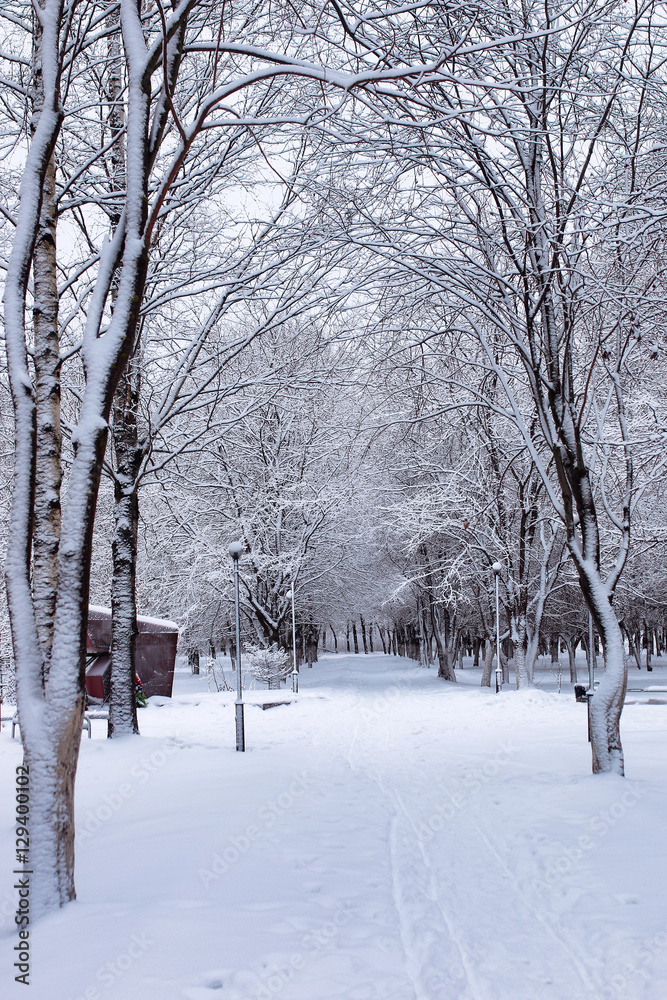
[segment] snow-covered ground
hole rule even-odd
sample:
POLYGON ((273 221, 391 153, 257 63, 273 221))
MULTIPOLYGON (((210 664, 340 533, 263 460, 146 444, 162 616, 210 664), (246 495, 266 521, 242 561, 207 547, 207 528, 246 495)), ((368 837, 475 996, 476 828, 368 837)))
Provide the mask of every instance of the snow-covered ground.
MULTIPOLYGON (((479 688, 479 671, 464 670, 457 688, 407 660, 387 656, 330 656, 302 672, 298 702, 264 711, 258 705, 246 708, 247 753, 234 752, 233 694, 208 694, 206 679, 179 672, 173 700, 155 699, 140 715, 143 738, 105 741, 105 724, 93 721, 93 740, 83 739, 77 784, 77 901, 33 928, 31 987, 13 984, 13 780, 22 750, 5 723, 0 736, 0 792, 4 804, 0 834, 0 979, 3 997, 23 996, 38 1000, 391 1000, 663 1000, 667 995, 667 910, 665 900, 667 713, 666 697, 630 696, 622 724, 628 778, 591 777, 585 705, 575 703, 569 683, 557 694, 555 674, 543 670, 536 690, 495 694, 479 688)), ((652 674, 631 670, 630 686, 661 685, 667 670, 659 666, 652 674)))

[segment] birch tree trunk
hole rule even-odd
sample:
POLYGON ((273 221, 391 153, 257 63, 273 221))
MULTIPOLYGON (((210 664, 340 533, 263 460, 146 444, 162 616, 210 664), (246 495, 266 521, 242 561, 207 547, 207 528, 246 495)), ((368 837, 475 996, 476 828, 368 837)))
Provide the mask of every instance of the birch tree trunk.
MULTIPOLYGON (((55 565, 59 550, 60 504, 60 446, 57 319, 57 293, 55 271, 54 149, 62 121, 59 93, 59 47, 61 36, 62 4, 45 0, 36 15, 33 42, 33 132, 21 182, 19 214, 7 270, 5 290, 5 335, 15 423, 15 454, 12 503, 5 570, 16 668, 18 709, 24 749, 24 763, 30 774, 30 891, 31 919, 74 897, 73 866, 74 852, 73 789, 81 730, 83 657, 76 658, 81 649, 82 630, 71 620, 69 669, 65 678, 59 676, 55 565), (35 266, 36 387, 29 372, 26 342, 25 317, 28 279, 33 261, 35 266), (31 556, 37 539, 35 575, 31 580, 31 556), (37 469, 46 480, 36 489, 37 469)), ((76 556, 67 546, 67 559, 76 556)))
MULTIPOLYGON (((111 682, 108 729, 108 737, 139 733, 134 685, 135 675, 135 652, 137 629, 136 594, 136 563, 139 508, 137 490, 137 476, 141 461, 137 423, 141 372, 134 357, 120 378, 114 399, 112 414, 112 431, 114 474, 114 534, 112 542, 112 601, 111 682)), ((120 40, 120 17, 118 10, 111 10, 107 18, 109 30, 109 67, 107 98, 109 105, 109 125, 112 142, 109 173, 110 192, 118 199, 118 207, 111 215, 111 231, 115 233, 121 221, 120 207, 127 181, 124 138, 125 116, 122 87, 122 62, 120 40)), ((118 292, 118 278, 114 277, 111 290, 112 305, 116 303, 118 292)))
POLYGON ((528 658, 528 644, 527 627, 525 615, 521 614, 512 622, 512 638, 514 649, 515 680, 517 689, 531 685, 533 681, 533 665, 528 658))
MULTIPOLYGON (((33 541, 33 590, 37 630, 46 674, 50 663, 57 587, 57 562, 61 525, 60 489, 61 485, 60 367, 58 317, 58 295, 56 265, 56 184, 54 159, 51 155, 44 176, 42 204, 33 262, 34 292, 33 316, 36 426, 34 530, 33 541)), ((40 79, 41 73, 36 73, 38 97, 35 101, 35 114, 39 113, 43 104, 43 90, 40 79)))
POLYGON ((140 371, 137 359, 133 357, 121 378, 114 398, 112 431, 115 463, 114 476, 114 534, 112 542, 112 602, 111 687, 108 732, 109 737, 139 733, 135 687, 135 652, 137 629, 136 590, 136 568, 139 510, 137 482, 143 454, 138 442, 137 413, 139 401, 140 371))

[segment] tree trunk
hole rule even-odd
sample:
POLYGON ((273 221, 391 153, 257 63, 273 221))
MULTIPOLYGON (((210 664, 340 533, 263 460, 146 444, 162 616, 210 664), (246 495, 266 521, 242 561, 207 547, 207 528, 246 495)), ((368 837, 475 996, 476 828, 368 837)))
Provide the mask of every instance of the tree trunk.
POLYGON ((484 642, 484 660, 481 681, 481 686, 491 687, 491 678, 494 653, 494 648, 492 640, 487 638, 484 642))
POLYGON ((452 664, 451 651, 447 642, 441 631, 435 601, 430 601, 430 609, 431 629, 435 641, 438 660, 438 677, 451 682, 456 682, 456 676, 452 664))
POLYGON ((534 678, 534 651, 536 647, 535 637, 529 642, 526 614, 521 609, 517 615, 512 617, 511 625, 512 629, 512 640, 514 648, 514 659, 515 681, 517 689, 533 686, 534 678))
POLYGON ((640 635, 638 634, 634 635, 628 631, 627 634, 629 650, 635 660, 637 668, 641 670, 641 666, 640 635))
POLYGON ((56 258, 56 237, 57 215, 55 199, 55 167, 52 155, 45 173, 42 205, 33 261, 34 289, 33 321, 34 347, 36 436, 35 477, 35 505, 33 539, 33 564, 32 587, 37 629, 46 675, 50 661, 57 590, 57 563, 61 526, 61 511, 60 496, 62 479, 61 462, 60 371, 56 258))
POLYGON ((114 510, 115 529, 112 544, 113 573, 111 602, 112 606, 111 689, 108 728, 108 738, 139 733, 135 692, 135 652, 137 629, 136 598, 136 567, 139 511, 138 503, 137 482, 142 456, 138 441, 137 413, 139 402, 139 365, 134 357, 119 381, 114 400, 112 437, 115 461, 114 480, 115 505, 114 510))
POLYGON ((421 602, 419 602, 417 612, 419 627, 419 643, 420 651, 419 660, 422 666, 430 667, 429 654, 423 610, 421 602))
POLYGON ((354 653, 357 654, 359 653, 359 647, 357 630, 356 625, 356 621, 352 621, 352 630, 354 646, 354 653))
MULTIPOLYGON (((82 694, 65 719, 59 714, 56 721, 53 713, 47 713, 58 726, 58 732, 44 733, 42 740, 26 743, 24 731, 24 766, 29 769, 30 809, 30 894, 31 920, 75 898, 74 875, 74 786, 82 727, 84 699, 82 694)), ((49 724, 46 716, 43 724, 49 724)))
POLYGON ((407 646, 406 639, 405 630, 403 626, 402 626, 396 630, 397 635, 398 653, 399 656, 406 657, 407 655, 407 646))
POLYGON ((564 636, 568 657, 570 681, 573 684, 577 684, 576 648, 576 641, 570 636, 564 636))
POLYGON ((310 626, 306 635, 305 656, 308 666, 312 668, 314 662, 317 662, 318 658, 318 644, 319 638, 317 630, 314 626, 310 626))
MULTIPOLYGON (((35 23, 32 69, 32 137, 25 161, 20 192, 20 205, 5 281, 5 339, 14 413, 15 445, 14 475, 5 570, 16 670, 18 708, 30 797, 29 844, 30 921, 74 898, 74 819, 73 797, 83 706, 83 659, 81 622, 67 614, 69 647, 66 653, 59 641, 54 660, 58 606, 56 562, 60 560, 61 517, 60 510, 60 410, 55 253, 56 216, 54 198, 53 152, 62 119, 58 94, 60 10, 58 3, 44 3, 35 23), (25 320, 27 284, 32 264, 34 281, 33 342, 36 385, 34 391, 27 358, 25 320), (52 696, 54 684, 49 684, 52 664, 57 698, 52 696)), ((68 553, 77 569, 80 550, 75 543, 68 553)), ((80 513, 85 521, 87 506, 84 500, 80 513)), ((73 590, 75 605, 80 592, 75 583, 73 590)), ((74 540, 67 535, 68 550, 74 540)))
MULTIPOLYGON (((137 479, 142 458, 138 440, 138 414, 140 383, 139 366, 134 355, 128 367, 118 381, 112 411, 112 437, 114 468, 114 534, 112 542, 112 579, 111 602, 112 611, 111 684, 108 729, 108 738, 139 733, 135 690, 135 651, 137 630, 136 593, 136 565, 139 510, 137 479)), ((107 94, 110 107, 109 118, 110 132, 113 142, 110 153, 109 184, 112 196, 120 197, 126 186, 126 172, 124 138, 125 115, 122 97, 120 29, 120 14, 114 10, 107 16, 109 67, 107 94)), ((111 286, 112 311, 116 309, 120 277, 114 275, 111 286)), ((111 232, 115 235, 121 218, 118 204, 111 216, 111 232)))
POLYGON ((364 654, 368 654, 368 647, 366 629, 365 623, 363 618, 360 614, 360 621, 362 636, 364 654))
POLYGON ((531 686, 533 679, 530 675, 527 660, 527 645, 525 633, 522 640, 520 637, 514 642, 514 657, 515 681, 517 689, 519 689, 531 686))
POLYGON ((600 683, 591 699, 590 715, 591 723, 591 744, 594 773, 614 772, 624 775, 624 758, 620 735, 620 721, 627 685, 627 664, 622 632, 605 588, 600 579, 593 578, 588 581, 591 604, 595 621, 603 642, 605 669, 600 683))
POLYGON ((501 661, 501 665, 503 677, 503 683, 509 684, 510 676, 509 657, 505 654, 501 644, 501 650, 500 655, 501 661))
POLYGON ((644 643, 646 651, 646 666, 647 672, 652 672, 651 658, 653 641, 652 632, 645 620, 644 625, 644 643))
POLYGON ((456 682, 456 678, 452 663, 449 649, 442 643, 442 638, 435 633, 434 634, 438 659, 438 677, 451 682, 456 682))

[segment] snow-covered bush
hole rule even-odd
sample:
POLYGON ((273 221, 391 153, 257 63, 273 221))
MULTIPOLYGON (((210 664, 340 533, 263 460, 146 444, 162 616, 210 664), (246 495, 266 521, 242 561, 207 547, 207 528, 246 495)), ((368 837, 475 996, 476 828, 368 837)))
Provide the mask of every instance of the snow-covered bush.
POLYGON ((285 679, 290 672, 290 666, 288 654, 274 643, 267 647, 262 647, 255 645, 246 645, 243 665, 256 680, 267 683, 270 690, 278 688, 281 680, 285 679))
POLYGON ((211 657, 204 658, 204 672, 207 678, 208 687, 209 693, 213 692, 228 691, 232 690, 225 676, 223 666, 221 662, 211 657))

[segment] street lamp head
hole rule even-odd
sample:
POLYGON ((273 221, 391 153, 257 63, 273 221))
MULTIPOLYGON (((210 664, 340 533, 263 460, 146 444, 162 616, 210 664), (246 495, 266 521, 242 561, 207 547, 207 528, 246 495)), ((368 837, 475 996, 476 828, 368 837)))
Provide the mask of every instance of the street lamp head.
POLYGON ((493 573, 497 576, 499 576, 502 571, 502 566, 500 562, 495 562, 492 566, 493 573))
POLYGON ((240 541, 230 543, 228 551, 233 560, 238 561, 244 549, 244 544, 240 541))
POLYGON ((293 593, 292 589, 289 589, 286 594, 286 597, 288 600, 292 598, 293 597, 293 593))

